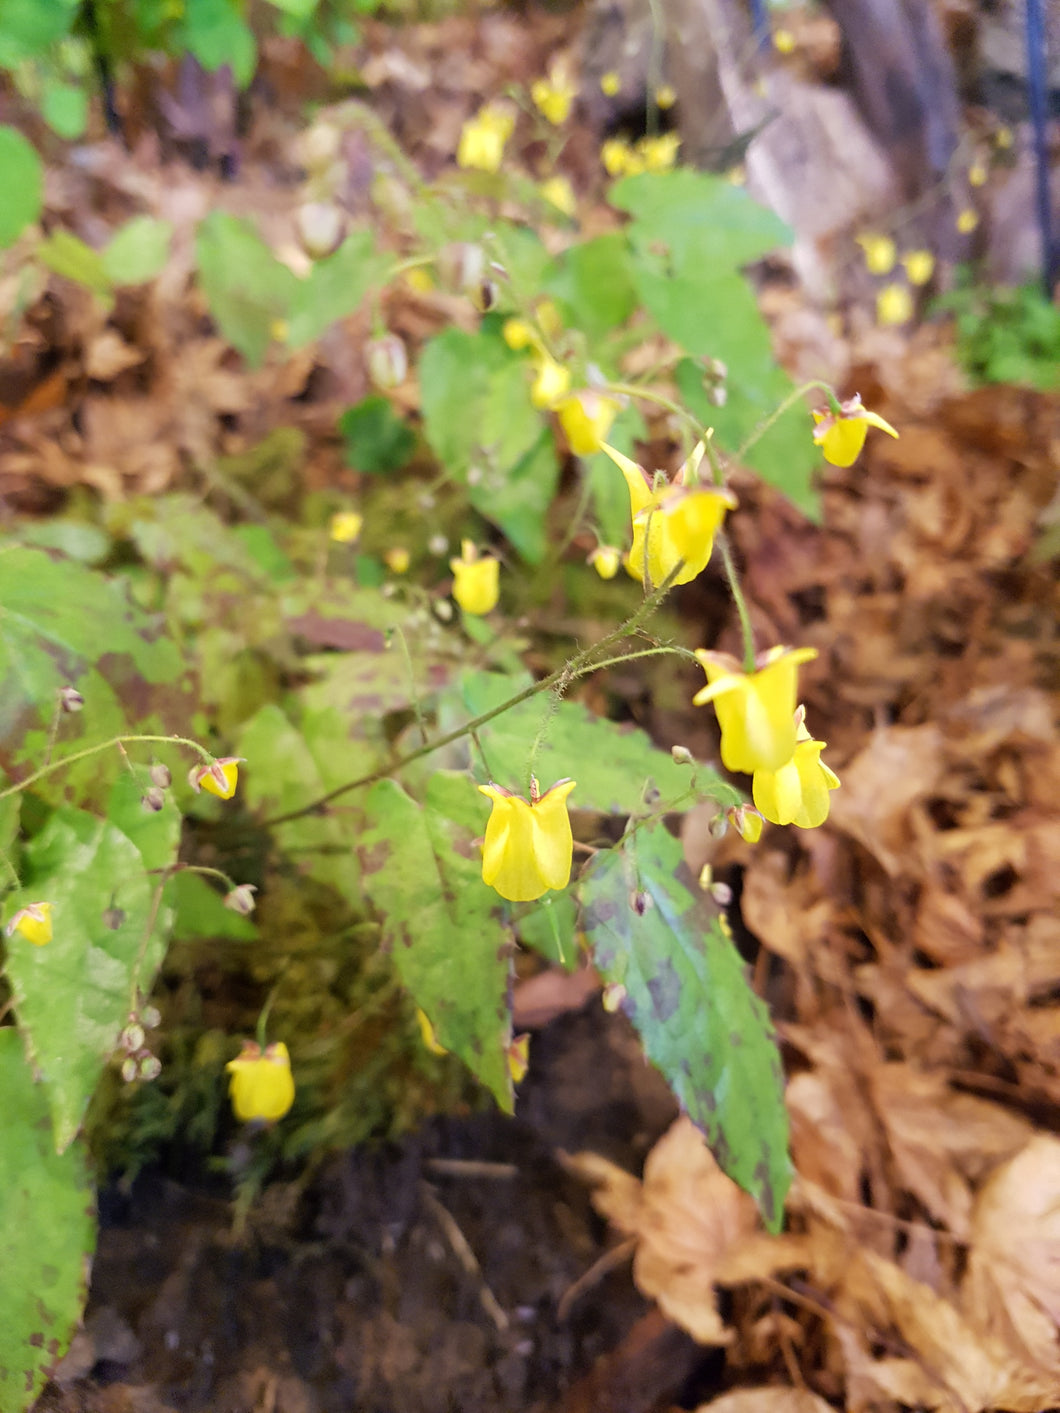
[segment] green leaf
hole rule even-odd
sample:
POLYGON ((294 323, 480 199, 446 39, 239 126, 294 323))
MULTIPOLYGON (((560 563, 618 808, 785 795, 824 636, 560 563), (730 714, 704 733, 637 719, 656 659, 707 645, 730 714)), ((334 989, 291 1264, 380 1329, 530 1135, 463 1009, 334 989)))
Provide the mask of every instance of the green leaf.
MULTIPOLYGON (((130 837, 111 822, 70 807, 57 810, 40 833, 25 846, 22 902, 49 901, 53 906, 53 940, 41 948, 16 940, 9 949, 6 970, 14 995, 18 1026, 25 1036, 31 1060, 45 1082, 58 1152, 64 1151, 75 1137, 106 1061, 115 1049, 136 990, 147 995, 164 952, 171 914, 164 904, 155 911, 153 903, 158 880, 147 873, 142 853, 130 837)), ((147 856, 173 862, 179 830, 179 811, 168 801, 157 821, 143 827, 147 856), (168 858, 156 830, 168 831, 168 858)), ((124 807, 119 797, 115 807, 120 814, 124 807)))
POLYGON ((253 77, 257 58, 257 46, 252 30, 239 13, 234 0, 184 0, 184 34, 187 48, 208 71, 215 71, 226 65, 230 67, 238 87, 245 88, 253 77))
POLYGON ((562 893, 544 895, 517 923, 518 938, 523 946, 532 948, 551 962, 562 966, 569 972, 576 970, 581 958, 577 937, 577 908, 570 890, 562 893))
POLYGON ((279 326, 286 321, 297 295, 299 282, 291 270, 279 261, 249 222, 215 210, 197 227, 195 245, 200 278, 212 316, 222 334, 244 357, 253 368, 260 365, 270 344, 280 331, 279 326))
POLYGON ((52 80, 45 82, 40 104, 41 114, 47 124, 59 136, 67 140, 76 140, 84 134, 87 125, 88 111, 88 94, 84 85, 52 80))
POLYGON ((14 68, 25 60, 44 57, 50 49, 68 34, 81 9, 81 0, 0 0, 0 67, 14 68))
POLYGON ((510 1004, 511 948, 499 896, 482 882, 480 856, 472 841, 483 831, 489 810, 464 773, 437 772, 428 782, 425 805, 418 805, 392 780, 379 781, 366 799, 368 826, 358 842, 365 891, 382 917, 383 937, 402 981, 417 1006, 428 1015, 440 1044, 461 1058, 509 1114, 513 1108, 512 1085, 505 1054, 511 1038, 510 1004))
POLYGON ((78 1142, 59 1155, 53 1147, 44 1088, 35 1083, 15 1029, 0 1029, 0 1093, 3 1097, 3 1141, 0 1145, 0 1268, 4 1273, 0 1335, 0 1406, 9 1413, 23 1413, 34 1405, 46 1379, 68 1347, 87 1299, 87 1271, 96 1240, 95 1203, 85 1152, 78 1142))
POLYGON ((401 418, 397 416, 389 400, 383 396, 373 395, 345 411, 339 419, 339 429, 344 438, 346 464, 356 470, 376 474, 397 470, 407 464, 415 448, 415 436, 401 418))
POLYGON ((684 1110, 705 1133, 721 1168, 757 1200, 769 1229, 779 1230, 791 1174, 782 1069, 768 1010, 752 990, 746 968, 734 946, 726 923, 695 883, 684 861, 682 846, 661 823, 640 828, 622 847, 596 855, 582 881, 583 924, 597 968, 608 984, 625 988, 624 1008, 641 1037, 646 1054, 666 1078, 684 1110))
POLYGON ((570 247, 556 262, 554 268, 545 278, 545 291, 551 294, 561 306, 566 326, 580 329, 591 342, 624 324, 636 306, 637 298, 630 271, 628 244, 623 233, 614 232, 570 247))
MULTIPOLYGON (((476 735, 496 782, 525 796, 527 792, 526 770, 531 747, 540 732, 545 732, 533 766, 544 790, 558 779, 574 777, 578 784, 570 800, 571 807, 620 814, 630 814, 644 807, 646 786, 653 785, 652 808, 671 809, 705 797, 729 804, 742 802, 741 794, 706 767, 693 768, 675 763, 670 753, 657 749, 643 731, 599 718, 579 703, 552 699, 543 693, 517 705, 477 729, 476 735)), ((439 724, 444 731, 499 706, 531 680, 491 673, 467 673, 461 681, 459 695, 447 694, 439 724)))
POLYGON ((360 305, 369 288, 381 281, 384 264, 382 257, 375 252, 374 239, 370 231, 358 230, 351 233, 334 253, 316 262, 306 277, 294 283, 286 341, 289 347, 296 349, 315 341, 337 321, 353 313, 360 305))
POLYGON ((132 218, 117 231, 102 254, 102 266, 115 286, 133 286, 150 280, 160 273, 168 259, 173 227, 170 222, 144 215, 132 218))
POLYGON ((56 274, 83 285, 106 301, 111 301, 113 293, 113 283, 105 267, 100 254, 70 232, 62 229, 57 229, 38 246, 37 254, 42 263, 56 274))
POLYGON ((780 246, 791 245, 792 232, 776 215, 750 198, 746 192, 720 176, 682 168, 668 173, 644 174, 623 179, 610 190, 609 202, 634 218, 625 233, 634 244, 643 247, 661 242, 668 249, 674 265, 685 267, 701 262, 707 272, 731 271, 743 267, 780 246))
POLYGON ((449 472, 467 487, 472 507, 502 529, 519 553, 530 563, 539 563, 546 553, 545 519, 559 475, 552 437, 530 400, 527 361, 507 348, 499 334, 491 330, 470 333, 451 328, 428 342, 421 357, 419 368, 425 434, 432 449, 449 472))
POLYGON ((189 871, 181 871, 174 875, 167 886, 166 895, 174 910, 172 933, 173 940, 200 942, 205 939, 254 940, 259 931, 251 918, 237 913, 225 907, 222 894, 201 876, 189 871))
MULTIPOLYGON (((100 742, 131 727, 143 731, 175 718, 181 724, 190 708, 192 686, 173 641, 160 635, 160 620, 131 604, 127 587, 81 565, 32 548, 14 547, 0 552, 0 763, 11 774, 16 765, 40 761, 60 688, 70 684, 82 692, 86 706, 78 716, 65 718, 59 755, 70 752, 78 741, 100 742)), ((39 783, 34 790, 47 796, 90 789, 92 782, 113 778, 117 764, 112 755, 99 754, 39 783)))

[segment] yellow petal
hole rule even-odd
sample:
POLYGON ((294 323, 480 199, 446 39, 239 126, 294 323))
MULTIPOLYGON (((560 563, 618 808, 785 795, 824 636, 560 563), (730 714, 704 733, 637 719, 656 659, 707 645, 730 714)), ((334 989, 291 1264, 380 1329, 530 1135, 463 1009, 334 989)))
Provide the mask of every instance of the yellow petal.
POLYGON ((547 888, 561 890, 568 885, 572 863, 573 841, 566 799, 575 787, 575 780, 566 780, 554 784, 531 808, 535 859, 538 873, 547 888))

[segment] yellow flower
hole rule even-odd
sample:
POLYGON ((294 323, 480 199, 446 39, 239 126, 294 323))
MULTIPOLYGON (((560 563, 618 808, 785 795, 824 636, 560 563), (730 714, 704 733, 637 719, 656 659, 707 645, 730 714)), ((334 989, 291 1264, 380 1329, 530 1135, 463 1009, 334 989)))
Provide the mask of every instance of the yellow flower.
POLYGON ((477 788, 493 803, 483 845, 482 877, 503 897, 514 902, 535 900, 550 889, 564 889, 569 881, 573 850, 573 842, 566 798, 575 787, 574 780, 561 780, 539 797, 533 777, 530 802, 492 783, 477 788))
POLYGON ((1011 128, 1004 126, 1000 126, 994 135, 994 142, 999 149, 1005 150, 1011 148, 1013 144, 1014 136, 1011 128))
POLYGON ((52 905, 49 901, 25 905, 16 912, 7 924, 4 932, 9 938, 16 932, 35 946, 42 946, 51 941, 53 935, 52 920, 52 905))
POLYGON ((531 388, 531 400, 534 406, 541 409, 555 406, 565 395, 570 387, 571 377, 569 370, 546 353, 540 356, 536 366, 536 375, 531 388))
POLYGON ((555 338, 561 333, 563 326, 562 318, 556 304, 550 298, 543 298, 536 303, 534 311, 538 326, 546 337, 555 338))
POLYGON ((384 561, 389 569, 394 573, 400 575, 404 574, 408 571, 411 561, 410 551, 405 546, 393 546, 384 553, 384 561))
POLYGON ((745 841, 752 844, 758 842, 763 832, 764 819, 761 813, 745 804, 738 806, 730 806, 726 812, 726 819, 745 841))
POLYGON ((642 138, 636 145, 636 153, 641 160, 643 170, 651 172, 663 172, 674 168, 681 140, 677 133, 667 133, 659 136, 642 138))
POLYGON ((796 47, 796 40, 794 34, 788 28, 779 27, 773 31, 773 44, 777 52, 786 55, 791 54, 796 47))
POLYGON ((497 604, 499 597, 499 562, 491 556, 480 557, 473 541, 463 540, 461 557, 450 559, 450 567, 454 575, 453 596, 463 611, 478 616, 488 614, 497 604))
POLYGON ((753 775, 753 795, 755 806, 765 818, 778 825, 794 824, 802 828, 818 828, 827 818, 830 806, 829 792, 839 787, 840 780, 819 758, 826 743, 813 740, 802 722, 803 711, 800 707, 797 717, 797 739, 792 758, 777 770, 758 769, 753 775))
POLYGON ((980 162, 976 162, 969 168, 968 177, 969 184, 974 187, 981 187, 986 184, 988 177, 987 169, 984 164, 980 162))
POLYGON ((529 1048, 530 1036, 527 1032, 514 1037, 507 1048, 507 1061, 509 1073, 513 1083, 517 1085, 525 1078, 529 1067, 529 1048))
POLYGON ((587 558, 587 563, 592 566, 603 580, 610 580, 615 577, 622 562, 621 552, 617 548, 607 545, 598 545, 587 558))
POLYGON ((329 537, 334 541, 340 543, 352 543, 357 540, 363 527, 364 519, 363 515, 355 511, 344 511, 333 514, 329 522, 329 537))
POLYGON ((263 1052, 257 1042, 245 1041, 240 1055, 225 1066, 230 1075, 229 1092, 235 1117, 244 1122, 256 1120, 273 1121, 280 1119, 289 1111, 293 1103, 295 1090, 287 1047, 282 1041, 269 1045, 263 1052))
POLYGON ((862 449, 870 426, 877 428, 896 438, 900 435, 892 426, 877 414, 863 407, 858 395, 840 404, 839 416, 830 411, 814 411, 813 416, 816 424, 813 435, 815 443, 819 445, 826 460, 833 465, 847 468, 856 460, 862 449))
POLYGON ((591 389, 581 389, 556 404, 555 409, 571 450, 577 456, 588 456, 602 449, 604 442, 619 409, 619 404, 613 399, 591 389))
POLYGON ((616 96, 620 90, 621 86, 621 82, 620 75, 615 71, 609 71, 600 78, 600 88, 604 95, 610 97, 616 96))
POLYGON ((762 769, 776 771, 792 759, 797 741, 795 714, 797 695, 797 667, 817 656, 815 648, 774 647, 759 658, 755 671, 746 673, 736 659, 725 653, 697 650, 695 654, 705 671, 709 683, 692 698, 696 706, 713 700, 721 731, 721 759, 727 769, 751 774, 762 769))
POLYGON ((674 106, 677 96, 673 87, 668 84, 662 84, 655 92, 654 97, 656 105, 660 110, 667 110, 674 106))
POLYGON ((876 302, 876 314, 877 322, 882 328, 907 323, 913 313, 913 301, 911 292, 906 285, 893 282, 885 286, 878 292, 876 302))
POLYGON ((606 444, 602 448, 625 476, 630 498, 633 540, 627 567, 630 575, 644 583, 647 589, 660 585, 683 560, 672 584, 688 583, 704 570, 710 558, 714 539, 727 510, 736 507, 736 498, 728 489, 700 483, 696 477, 706 446, 701 441, 678 472, 673 483, 653 490, 644 469, 606 444))
POLYGON ((893 270, 896 260, 896 249, 894 241, 888 236, 876 233, 865 233, 856 237, 856 242, 862 249, 866 267, 872 275, 886 275, 893 270))
POLYGON ((556 126, 563 124, 569 115, 577 90, 564 64, 560 60, 550 66, 547 78, 537 79, 531 86, 530 95, 533 102, 549 123, 556 126))
POLYGON ((601 161, 608 174, 614 177, 639 174, 647 169, 642 157, 634 151, 629 142, 621 138, 611 138, 604 142, 600 151, 601 161))
POLYGON ((978 215, 973 208, 964 208, 958 215, 956 221, 956 227, 959 233, 967 235, 975 231, 979 223, 978 215))
POLYGON ((417 1007, 416 1016, 423 1042, 428 1051, 437 1056, 442 1056, 450 1053, 438 1041, 431 1021, 424 1011, 417 1007))
POLYGON ((502 328, 502 335, 507 346, 514 351, 520 351, 530 346, 537 346, 539 342, 537 332, 525 321, 514 317, 506 320, 502 328))
POLYGON ((417 267, 406 271, 404 278, 407 287, 415 293, 424 294, 432 292, 435 287, 435 282, 429 270, 421 267, 417 267))
POLYGON ((514 116, 507 108, 498 104, 488 104, 463 125, 457 152, 457 162, 460 167, 494 173, 498 171, 502 161, 504 148, 514 129, 515 123, 514 116))
POLYGON ((569 217, 573 217, 577 208, 576 198, 569 180, 565 176, 557 175, 545 181, 541 186, 541 194, 545 200, 569 217))
POLYGON ((197 793, 202 790, 226 800, 232 798, 236 790, 238 778, 238 766, 245 758, 219 758, 210 764, 193 768, 189 775, 189 782, 197 793))
POLYGON ((909 252, 902 257, 902 262, 909 280, 914 286, 922 286, 928 283, 932 277, 935 267, 935 258, 931 251, 924 249, 909 252))

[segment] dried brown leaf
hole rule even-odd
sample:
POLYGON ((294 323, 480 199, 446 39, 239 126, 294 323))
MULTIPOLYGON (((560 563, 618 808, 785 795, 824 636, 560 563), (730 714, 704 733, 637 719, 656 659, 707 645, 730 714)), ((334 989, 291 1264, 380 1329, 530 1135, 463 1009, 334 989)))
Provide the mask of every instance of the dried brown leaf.
POLYGON ((737 1390, 723 1395, 707 1404, 700 1405, 695 1413, 835 1413, 825 1400, 805 1389, 769 1386, 758 1388, 737 1390))

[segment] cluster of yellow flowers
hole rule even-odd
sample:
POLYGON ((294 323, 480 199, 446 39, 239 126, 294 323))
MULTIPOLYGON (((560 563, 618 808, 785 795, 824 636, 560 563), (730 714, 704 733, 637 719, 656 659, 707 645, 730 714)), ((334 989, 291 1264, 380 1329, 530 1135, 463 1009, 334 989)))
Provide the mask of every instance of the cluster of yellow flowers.
POLYGON ((474 118, 465 123, 462 129, 457 152, 457 163, 462 168, 480 170, 495 174, 500 168, 505 146, 515 128, 515 117, 510 108, 504 103, 490 103, 481 108, 474 118))
POLYGON ((680 146, 680 136, 671 132, 659 135, 641 138, 634 144, 624 138, 616 137, 603 142, 600 153, 601 162, 608 174, 614 177, 636 175, 646 172, 664 172, 674 168, 680 146))
POLYGON ((544 300, 535 309, 536 325, 518 317, 507 320, 503 328, 503 336, 509 347, 516 351, 529 349, 534 373, 530 398, 536 408, 555 411, 574 455, 587 456, 599 451, 619 409, 619 402, 591 387, 572 388, 571 370, 551 355, 547 344, 562 331, 560 317, 552 301, 544 300))

